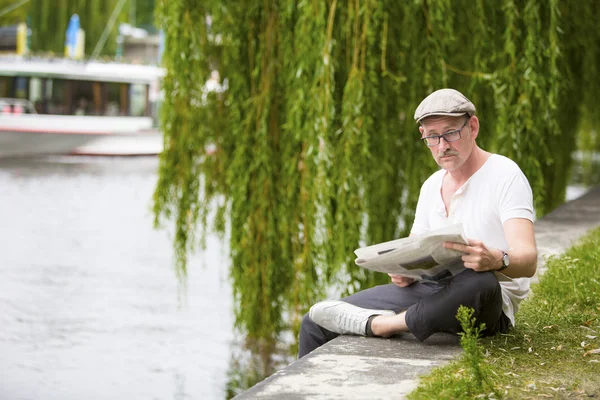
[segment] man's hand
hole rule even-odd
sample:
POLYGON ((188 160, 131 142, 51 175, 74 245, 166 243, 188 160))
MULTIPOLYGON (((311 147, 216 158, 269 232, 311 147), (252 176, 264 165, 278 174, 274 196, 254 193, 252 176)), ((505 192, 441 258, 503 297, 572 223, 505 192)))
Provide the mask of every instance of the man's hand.
POLYGON ((393 283, 400 287, 405 287, 410 285, 415 282, 415 279, 413 278, 403 276, 394 274, 387 274, 391 277, 392 283, 393 283))
MULTIPOLYGON (((521 218, 513 218, 506 221, 503 226, 508 246, 507 252, 510 258, 510 263, 508 268, 502 270, 502 274, 512 278, 533 277, 536 271, 537 263, 537 251, 534 232, 533 222, 527 219, 521 218)), ((445 242, 443 247, 460 251, 466 253, 462 258, 466 267, 476 271, 498 270, 502 265, 502 260, 503 254, 501 250, 487 247, 480 241, 472 239, 468 239, 468 245, 451 242, 445 242)))
POLYGON ((466 254, 461 257, 464 263, 465 267, 478 272, 498 270, 502 265, 502 260, 503 252, 497 249, 490 249, 481 241, 472 239, 468 239, 469 245, 453 242, 444 242, 444 248, 452 249, 468 254, 466 254))

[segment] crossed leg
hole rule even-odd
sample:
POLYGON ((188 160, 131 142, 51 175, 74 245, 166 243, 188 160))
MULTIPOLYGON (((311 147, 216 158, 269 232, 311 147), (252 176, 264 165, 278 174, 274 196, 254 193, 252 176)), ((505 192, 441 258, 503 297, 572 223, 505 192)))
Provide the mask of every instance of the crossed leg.
MULTIPOLYGON (((468 269, 455 276, 438 282, 417 282, 402 288, 393 284, 383 285, 368 289, 342 299, 343 301, 365 309, 380 310, 392 310, 398 314, 393 316, 377 316, 372 319, 371 324, 372 333, 377 336, 388 337, 401 332, 412 332, 421 342, 435 332, 459 333, 461 328, 456 318, 458 307, 463 305, 474 309, 474 316, 478 321, 487 324, 485 334, 491 335, 499 331, 506 332, 511 324, 502 311, 502 299, 500 285, 492 272, 478 273, 468 269)), ((302 357, 328 341, 338 336, 335 332, 325 329, 314 322, 308 315, 304 316, 300 332, 299 345, 299 357, 302 357)))

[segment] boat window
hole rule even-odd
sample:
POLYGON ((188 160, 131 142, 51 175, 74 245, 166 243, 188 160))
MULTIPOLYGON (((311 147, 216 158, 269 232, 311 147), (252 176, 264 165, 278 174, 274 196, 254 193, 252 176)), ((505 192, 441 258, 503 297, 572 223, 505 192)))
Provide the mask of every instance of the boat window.
POLYGON ((42 82, 40 78, 30 78, 29 83, 29 100, 34 103, 40 101, 42 98, 42 82))
POLYGON ((47 95, 50 93, 50 96, 47 96, 47 112, 49 114, 58 114, 60 115, 69 114, 69 98, 68 93, 67 81, 60 79, 52 79, 47 85, 47 95))
POLYGON ((141 84, 130 84, 130 115, 135 116, 143 116, 146 114, 147 94, 147 85, 141 84))
POLYGON ((28 82, 29 78, 27 77, 16 77, 15 80, 15 93, 14 97, 17 98, 26 99, 28 96, 28 82))
MULTIPOLYGON (((41 114, 70 115, 121 116, 152 116, 156 111, 153 106, 155 102, 149 103, 150 89, 149 85, 140 83, 135 84, 116 82, 84 81, 77 80, 33 77, 0 77, 0 98, 11 98, 22 99, 33 105, 34 111, 41 114)), ((5 111, 0 103, 0 113, 30 113, 26 108, 21 111, 11 108, 5 111)))
POLYGON ((0 97, 5 98, 13 97, 13 77, 6 77, 2 76, 4 77, 0 77, 0 97))
MULTIPOLYGON (((109 82, 105 84, 108 100, 105 108, 104 115, 109 116, 117 116, 122 115, 121 110, 121 106, 120 83, 109 82)), ((122 114, 125 115, 125 113, 122 114)))
POLYGON ((72 112, 76 115, 97 115, 101 113, 100 108, 101 104, 100 95, 94 96, 94 90, 93 83, 88 81, 79 81, 73 80, 71 82, 73 106, 72 112))

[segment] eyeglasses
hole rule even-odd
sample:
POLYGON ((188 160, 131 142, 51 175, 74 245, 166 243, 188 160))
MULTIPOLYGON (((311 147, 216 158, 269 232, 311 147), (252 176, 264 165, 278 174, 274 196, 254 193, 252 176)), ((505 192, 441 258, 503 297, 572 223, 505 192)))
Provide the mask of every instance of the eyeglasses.
POLYGON ((470 117, 460 129, 458 129, 449 131, 441 135, 437 135, 427 136, 420 139, 429 147, 438 146, 442 137, 447 142, 451 142, 458 141, 461 137, 461 132, 468 123, 470 119, 470 117))

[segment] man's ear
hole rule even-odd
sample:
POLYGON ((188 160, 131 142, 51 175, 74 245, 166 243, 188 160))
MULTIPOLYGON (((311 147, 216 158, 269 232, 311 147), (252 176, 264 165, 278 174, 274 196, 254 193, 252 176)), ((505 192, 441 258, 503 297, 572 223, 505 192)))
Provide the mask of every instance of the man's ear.
POLYGON ((424 130, 422 125, 419 125, 419 131, 421 134, 422 135, 424 131, 424 130))
POLYGON ((473 139, 475 139, 478 137, 479 129, 479 121, 477 117, 478 116, 472 116, 469 121, 469 125, 471 129, 471 134, 473 139))

